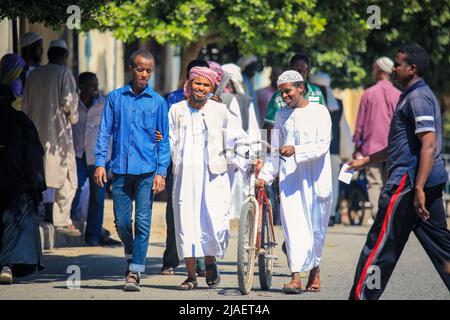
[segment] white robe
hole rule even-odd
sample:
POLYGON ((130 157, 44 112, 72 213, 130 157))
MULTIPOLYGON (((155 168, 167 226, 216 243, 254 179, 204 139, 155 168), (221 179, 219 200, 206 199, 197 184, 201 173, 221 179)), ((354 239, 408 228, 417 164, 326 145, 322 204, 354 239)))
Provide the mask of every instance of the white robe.
MULTIPOLYGON (((229 237, 229 210, 231 199, 229 176, 227 172, 220 174, 212 174, 209 170, 207 162, 207 133, 202 114, 196 109, 189 107, 189 112, 185 113, 184 118, 185 129, 182 154, 183 158, 177 168, 177 173, 174 177, 173 200, 174 222, 178 255, 180 259, 191 257, 215 256, 223 259, 228 243, 229 237)), ((225 147, 232 147, 235 142, 235 138, 246 139, 245 133, 238 128, 234 128, 237 120, 228 113, 228 117, 224 127, 219 129, 225 129, 225 141, 222 142, 225 147)), ((173 108, 183 107, 181 104, 172 106, 169 118, 171 141, 174 141, 174 129, 173 108)), ((230 156, 229 160, 239 166, 242 170, 246 169, 245 164, 240 158, 230 156)))
MULTIPOLYGON (((240 217, 242 205, 249 194, 249 183, 245 173, 233 167, 229 167, 229 175, 231 186, 232 202, 230 208, 230 219, 239 219, 240 217)), ((261 140, 261 133, 253 104, 253 101, 249 107, 249 111, 248 128, 247 133, 251 141, 261 140)), ((236 115, 238 123, 242 123, 242 116, 237 98, 233 98, 228 108, 231 113, 236 115)), ((257 149, 253 148, 256 153, 257 149)))
POLYGON ((291 272, 306 272, 319 265, 322 254, 329 217, 331 212, 332 194, 332 188, 331 167, 329 149, 331 138, 331 118, 326 107, 317 103, 311 102, 304 108, 282 108, 276 113, 274 130, 272 130, 272 150, 276 151, 266 162, 259 176, 270 184, 278 173, 280 177, 280 186, 281 218, 286 244, 289 265, 291 272), (295 146, 295 154, 290 157, 284 157, 280 160, 278 149, 286 145, 295 146))

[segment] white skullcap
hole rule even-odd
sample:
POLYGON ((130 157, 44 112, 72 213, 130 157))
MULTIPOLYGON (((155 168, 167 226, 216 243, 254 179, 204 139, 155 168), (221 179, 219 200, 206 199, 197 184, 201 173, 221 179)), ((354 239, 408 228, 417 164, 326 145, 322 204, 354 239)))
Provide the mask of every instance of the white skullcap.
POLYGON ((376 60, 376 62, 377 66, 384 72, 390 74, 392 73, 392 70, 394 63, 390 58, 386 57, 382 57, 376 60))
POLYGON ((58 40, 52 40, 50 43, 49 48, 56 47, 58 47, 63 48, 67 50, 67 45, 65 40, 60 39, 58 40))
POLYGON ((251 55, 247 56, 244 56, 240 58, 237 62, 237 63, 240 67, 242 71, 243 70, 249 65, 252 63, 257 62, 258 59, 257 58, 255 55, 251 55))
POLYGON ((43 38, 36 32, 28 32, 22 35, 20 42, 20 47, 25 47, 43 38))
POLYGON ((284 72, 279 76, 279 77, 277 81, 277 86, 282 85, 280 84, 287 83, 302 82, 304 81, 303 78, 299 72, 293 70, 289 70, 284 72))

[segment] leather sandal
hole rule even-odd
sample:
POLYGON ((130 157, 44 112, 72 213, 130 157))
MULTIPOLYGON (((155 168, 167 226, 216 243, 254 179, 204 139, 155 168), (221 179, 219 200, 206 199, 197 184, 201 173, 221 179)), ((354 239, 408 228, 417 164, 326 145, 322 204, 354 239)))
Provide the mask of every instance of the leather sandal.
POLYGON ((283 285, 282 292, 286 294, 301 294, 302 292, 302 286, 301 281, 296 279, 292 279, 289 283, 283 285))
POLYGON ((211 288, 216 288, 220 283, 221 279, 220 274, 217 267, 217 263, 215 261, 214 263, 205 265, 206 275, 206 282, 210 289, 211 288))
POLYGON ((310 272, 307 285, 306 287, 306 291, 311 292, 320 292, 321 288, 320 277, 320 269, 318 265, 317 267, 313 268, 310 272))
POLYGON ((178 290, 192 290, 197 288, 198 286, 198 282, 194 279, 187 278, 178 288, 178 290))
POLYGON ((161 269, 161 270, 160 274, 163 275, 175 275, 175 272, 173 268, 172 267, 169 267, 165 268, 161 269))

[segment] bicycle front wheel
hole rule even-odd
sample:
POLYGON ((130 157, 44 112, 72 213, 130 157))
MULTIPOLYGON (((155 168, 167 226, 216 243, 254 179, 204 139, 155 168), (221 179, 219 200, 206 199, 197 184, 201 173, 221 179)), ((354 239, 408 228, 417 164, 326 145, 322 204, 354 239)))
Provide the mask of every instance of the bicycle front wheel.
POLYGON ((253 235, 257 224, 255 217, 258 209, 256 201, 249 200, 245 202, 242 208, 241 213, 239 226, 238 239, 237 262, 238 283, 241 294, 246 295, 250 293, 253 284, 254 268, 256 256, 256 246, 253 235))
POLYGON ((267 208, 265 207, 262 218, 261 241, 261 246, 262 252, 259 253, 258 257, 258 261, 259 277, 261 289, 265 290, 269 290, 272 284, 273 257, 274 239, 269 221, 269 217, 272 213, 272 209, 269 203, 267 208))

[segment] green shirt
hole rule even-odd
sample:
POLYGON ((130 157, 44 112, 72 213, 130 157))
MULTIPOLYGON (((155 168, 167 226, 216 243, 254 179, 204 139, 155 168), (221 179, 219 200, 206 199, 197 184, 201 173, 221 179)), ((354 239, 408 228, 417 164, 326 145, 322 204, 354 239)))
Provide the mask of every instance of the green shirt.
MULTIPOLYGON (((273 95, 268 105, 266 114, 264 120, 265 124, 274 125, 276 112, 281 108, 285 107, 287 105, 282 98, 279 89, 273 95)), ((325 100, 319 87, 306 82, 307 90, 305 95, 305 99, 310 102, 315 102, 326 106, 325 100)))

